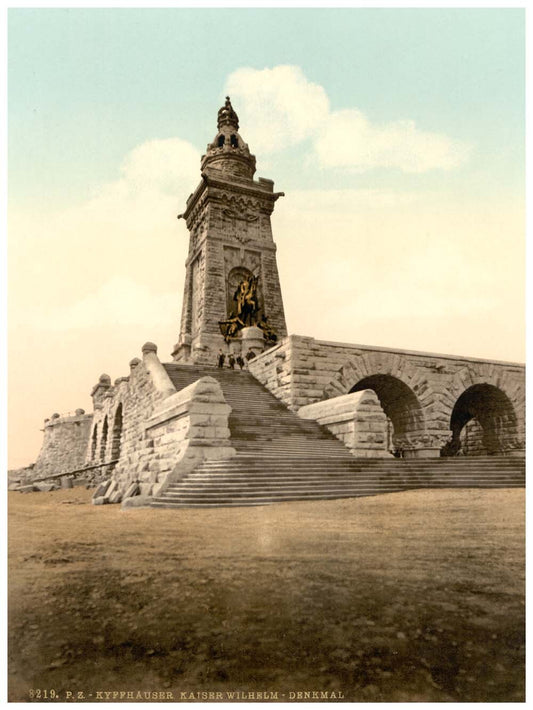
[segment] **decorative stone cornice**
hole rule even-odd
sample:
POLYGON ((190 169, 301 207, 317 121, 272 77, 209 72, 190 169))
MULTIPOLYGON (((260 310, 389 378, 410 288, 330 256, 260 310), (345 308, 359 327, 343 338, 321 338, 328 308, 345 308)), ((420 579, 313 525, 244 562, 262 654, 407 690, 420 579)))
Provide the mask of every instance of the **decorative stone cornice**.
POLYGON ((282 192, 273 192, 273 181, 260 178, 258 182, 253 180, 242 182, 226 177, 215 177, 202 172, 202 179, 195 191, 188 199, 185 211, 178 215, 178 219, 185 219, 189 230, 194 224, 194 211, 196 207, 200 207, 200 201, 203 197, 207 202, 220 196, 207 189, 220 190, 225 196, 232 193, 243 196, 249 196, 258 199, 268 211, 268 215, 272 212, 274 203, 286 193, 282 192))

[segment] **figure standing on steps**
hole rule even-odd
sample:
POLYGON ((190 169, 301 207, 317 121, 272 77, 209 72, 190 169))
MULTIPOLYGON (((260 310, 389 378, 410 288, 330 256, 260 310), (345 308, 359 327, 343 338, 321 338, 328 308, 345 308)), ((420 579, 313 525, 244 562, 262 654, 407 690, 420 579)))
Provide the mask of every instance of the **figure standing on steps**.
POLYGON ((241 355, 239 354, 236 360, 236 361, 239 366, 241 371, 242 371, 243 368, 245 363, 241 355))
POLYGON ((229 355, 228 362, 228 364, 230 369, 234 370, 236 361, 234 356, 231 352, 229 355))
POLYGON ((217 360, 217 364, 218 368, 222 368, 224 364, 225 359, 225 355, 221 348, 219 350, 217 360))

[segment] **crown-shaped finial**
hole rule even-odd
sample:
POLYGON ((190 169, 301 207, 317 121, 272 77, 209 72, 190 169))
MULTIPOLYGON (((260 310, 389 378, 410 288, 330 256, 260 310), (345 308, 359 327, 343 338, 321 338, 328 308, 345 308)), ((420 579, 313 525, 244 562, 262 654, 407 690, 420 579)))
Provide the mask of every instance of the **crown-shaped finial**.
POLYGON ((237 115, 233 109, 231 104, 230 97, 226 95, 225 105, 219 109, 218 114, 217 127, 220 132, 222 126, 232 126, 237 132, 239 127, 238 119, 237 115))

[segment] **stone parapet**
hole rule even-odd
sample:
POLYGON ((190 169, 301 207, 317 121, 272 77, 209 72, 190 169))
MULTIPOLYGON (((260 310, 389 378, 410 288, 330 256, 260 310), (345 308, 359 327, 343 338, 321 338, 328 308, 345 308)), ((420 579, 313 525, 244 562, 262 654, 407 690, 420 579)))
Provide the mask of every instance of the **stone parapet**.
POLYGON ((111 476, 115 484, 112 495, 95 497, 98 502, 119 502, 127 498, 126 491, 133 490, 141 496, 147 502, 154 491, 161 492, 169 479, 179 477, 193 468, 206 458, 230 458, 235 452, 229 442, 230 437, 228 418, 231 410, 225 401, 219 383, 211 378, 204 378, 178 392, 157 356, 157 347, 152 343, 146 343, 142 349, 143 358, 131 360, 129 377, 116 378, 114 386, 95 413, 93 427, 86 448, 86 462, 94 464, 118 461, 112 468, 98 469, 100 480, 111 476))
POLYGON ((142 351, 143 355, 143 362, 146 369, 152 380, 154 389, 164 397, 171 395, 175 392, 175 388, 162 364, 157 356, 157 347, 154 343, 148 342, 143 345, 142 351))
MULTIPOLYGON (((212 377, 204 377, 161 402, 155 407, 153 415, 145 424, 146 437, 153 441, 153 449, 159 453, 160 457, 151 471, 155 470, 160 474, 151 492, 154 496, 161 494, 169 483, 177 481, 196 467, 205 459, 228 459, 235 455, 235 450, 230 444, 230 433, 228 422, 231 407, 226 403, 219 383, 212 377), (168 461, 172 461, 172 466, 167 468, 168 461)), ((144 482, 141 471, 140 483, 144 482)))
POLYGON ((454 434, 453 420, 458 418, 458 401, 461 396, 479 398, 491 412, 492 432, 485 437, 493 450, 512 450, 520 447, 525 437, 525 367, 519 364, 381 348, 320 341, 310 337, 291 335, 272 348, 257 356, 249 365, 250 372, 277 397, 295 412, 310 404, 348 394, 358 389, 371 389, 375 391, 387 416, 393 420, 397 447, 400 451, 414 449, 439 451, 454 434), (493 394, 493 404, 487 401, 493 394), (501 411, 495 414, 497 406, 501 411))
POLYGON ((392 457, 388 428, 387 418, 381 407, 376 395, 371 389, 341 396, 301 407, 298 411, 298 415, 305 419, 312 419, 326 428, 345 444, 354 456, 361 457, 381 458, 392 457))

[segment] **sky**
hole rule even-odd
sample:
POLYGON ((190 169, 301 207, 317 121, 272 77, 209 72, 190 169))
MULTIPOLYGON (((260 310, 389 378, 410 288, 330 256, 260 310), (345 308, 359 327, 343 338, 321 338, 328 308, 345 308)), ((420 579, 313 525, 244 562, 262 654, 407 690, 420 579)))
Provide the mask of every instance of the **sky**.
POLYGON ((522 362, 524 358, 525 212, 525 30, 523 9, 14 9, 8 13, 8 381, 9 468, 34 462, 41 444, 43 420, 54 412, 91 411, 90 390, 103 372, 114 378, 128 374, 128 363, 148 340, 158 343, 160 360, 167 361, 178 337, 188 238, 185 224, 175 218, 200 180, 200 157, 216 133, 216 113, 228 93, 240 120, 240 133, 257 158, 257 175, 273 179, 285 196, 277 201, 272 223, 289 332, 328 340, 522 362))

